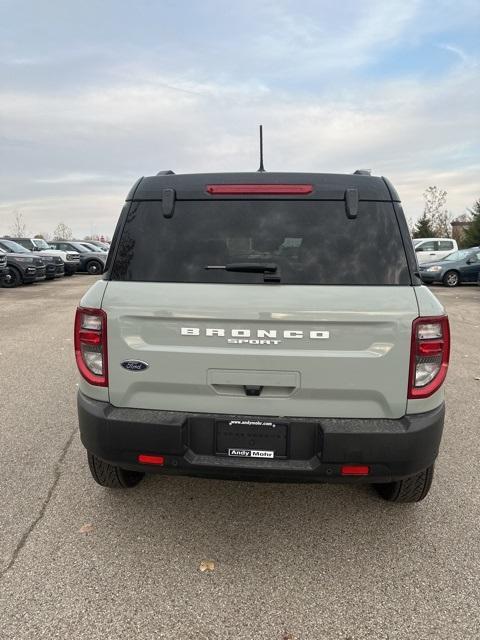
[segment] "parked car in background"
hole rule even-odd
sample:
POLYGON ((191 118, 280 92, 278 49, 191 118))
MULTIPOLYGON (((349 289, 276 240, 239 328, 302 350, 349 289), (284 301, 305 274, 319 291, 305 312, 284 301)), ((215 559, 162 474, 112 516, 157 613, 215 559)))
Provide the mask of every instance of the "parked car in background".
POLYGON ((0 283, 1 283, 5 274, 7 270, 7 259, 5 253, 1 252, 0 255, 0 283))
POLYGON ((99 246, 97 246, 89 242, 85 241, 74 241, 88 249, 97 253, 108 253, 108 250, 105 249, 99 246))
POLYGON ((460 250, 453 252, 442 260, 429 263, 425 263, 419 267, 420 276, 423 282, 430 284, 436 282, 442 282, 445 286, 454 287, 462 283, 473 282, 477 282, 480 276, 480 247, 472 247, 474 248, 460 250))
POLYGON ((104 249, 104 250, 108 252, 110 248, 110 242, 106 242, 94 240, 90 240, 87 242, 91 245, 97 246, 104 249))
MULTIPOLYGON (((21 245, 13 241, 0 238, 0 248, 8 254, 11 253, 24 258, 31 258, 36 269, 36 281, 42 281, 46 279, 46 275, 47 267, 45 259, 43 256, 41 257, 26 249, 21 245)), ((55 269, 53 265, 53 270, 55 269)))
POLYGON ((38 252, 42 255, 51 255, 59 257, 62 259, 64 268, 64 275, 69 276, 73 275, 78 270, 80 263, 80 257, 77 251, 71 251, 55 250, 50 247, 44 239, 40 238, 17 238, 7 238, 20 244, 30 251, 38 252))
POLYGON ((2 287, 8 288, 12 288, 23 284, 27 284, 35 282, 37 277, 37 269, 34 263, 34 258, 29 256, 25 256, 11 252, 9 253, 0 248, 0 252, 5 255, 7 262, 7 267, 2 280, 2 287))
POLYGON ((448 238, 418 238, 413 240, 415 251, 419 264, 430 262, 441 259, 453 251, 458 249, 457 243, 454 239, 448 238))
POLYGON ((43 279, 51 280, 55 278, 63 276, 64 272, 63 261, 58 256, 44 255, 40 257, 27 249, 23 246, 11 240, 2 238, 0 241, 0 246, 5 252, 29 255, 33 257, 37 260, 40 259, 45 267, 44 278, 37 271, 38 279, 43 279))
POLYGON ((91 275, 98 275, 103 273, 106 264, 107 254, 103 252, 98 252, 88 249, 80 243, 75 241, 57 240, 59 241, 50 241, 49 246, 54 249, 66 251, 76 251, 79 255, 80 258, 79 271, 86 272, 91 275))

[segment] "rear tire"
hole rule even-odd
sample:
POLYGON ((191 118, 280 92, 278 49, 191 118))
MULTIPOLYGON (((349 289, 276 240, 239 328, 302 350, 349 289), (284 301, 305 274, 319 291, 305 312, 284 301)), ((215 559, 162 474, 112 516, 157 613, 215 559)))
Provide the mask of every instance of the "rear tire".
POLYGON ((108 463, 100 459, 90 452, 87 452, 88 463, 91 474, 94 480, 101 486, 114 489, 122 489, 135 487, 143 478, 145 474, 137 471, 130 471, 108 463))
POLYGON ((460 283, 460 278, 458 272, 453 270, 451 270, 446 273, 445 274, 443 278, 443 284, 448 287, 454 287, 459 285, 460 283))
POLYGON ((3 279, 1 283, 4 288, 13 288, 18 286, 23 283, 22 277, 20 271, 14 267, 7 267, 7 270, 3 277, 3 279))
POLYGON ((401 480, 389 483, 374 485, 377 491, 381 497, 388 501, 398 503, 412 503, 421 501, 426 497, 430 489, 432 483, 434 472, 434 464, 432 466, 419 473, 401 480))
POLYGON ((90 275, 98 275, 102 273, 103 271, 102 265, 99 261, 95 260, 91 260, 91 261, 87 263, 86 268, 87 273, 90 275))

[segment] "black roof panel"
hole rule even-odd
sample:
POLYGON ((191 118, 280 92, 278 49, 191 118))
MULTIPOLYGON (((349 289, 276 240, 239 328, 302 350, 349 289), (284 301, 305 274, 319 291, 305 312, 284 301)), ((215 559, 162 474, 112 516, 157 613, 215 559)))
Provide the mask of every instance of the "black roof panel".
POLYGON ((295 173, 287 172, 237 172, 233 173, 166 174, 141 178, 132 188, 126 200, 161 200, 164 189, 174 189, 176 200, 205 199, 239 199, 248 198, 269 199, 276 198, 287 199, 344 200, 346 188, 357 188, 360 200, 388 201, 397 200, 398 196, 391 186, 382 177, 356 174, 295 173), (243 196, 211 195, 205 189, 210 184, 313 184, 313 190, 311 194, 298 196, 247 195, 243 196))

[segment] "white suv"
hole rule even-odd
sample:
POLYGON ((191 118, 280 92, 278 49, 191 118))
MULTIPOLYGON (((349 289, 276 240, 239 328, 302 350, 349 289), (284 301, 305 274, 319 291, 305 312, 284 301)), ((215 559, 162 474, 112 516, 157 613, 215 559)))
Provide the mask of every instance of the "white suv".
POLYGON ((418 277, 418 266, 397 192, 385 178, 357 174, 235 173, 174 175, 170 172, 141 179, 130 192, 118 222, 104 275, 83 295, 75 320, 75 355, 80 374, 78 406, 80 432, 93 478, 105 488, 123 488, 135 486, 147 472, 293 481, 362 482, 374 484, 382 497, 395 502, 418 502, 428 494, 444 424, 444 383, 449 359, 449 324, 444 308, 418 277), (379 245, 385 249, 374 254, 370 247, 379 245))
POLYGON ((454 239, 448 238, 418 238, 413 240, 415 251, 419 264, 440 260, 452 252, 458 249, 457 243, 454 239))

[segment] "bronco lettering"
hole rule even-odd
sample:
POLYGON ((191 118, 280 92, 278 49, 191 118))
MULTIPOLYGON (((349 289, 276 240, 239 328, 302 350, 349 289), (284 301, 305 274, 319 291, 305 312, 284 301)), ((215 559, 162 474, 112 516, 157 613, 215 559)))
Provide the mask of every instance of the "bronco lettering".
MULTIPOLYGON (((260 329, 254 330, 242 328, 231 328, 228 342, 237 342, 237 340, 231 340, 241 338, 243 339, 248 338, 268 339, 260 342, 255 341, 254 344, 278 344, 279 340, 268 340, 282 337, 285 339, 301 339, 305 338, 316 339, 330 339, 330 331, 309 330, 309 331, 286 329, 288 330, 278 331, 275 329, 260 329)), ((222 328, 207 328, 203 331, 198 327, 181 327, 181 336, 198 336, 203 335, 206 337, 226 337, 226 330, 222 328)), ((244 342, 249 342, 249 340, 245 340, 244 342)))

